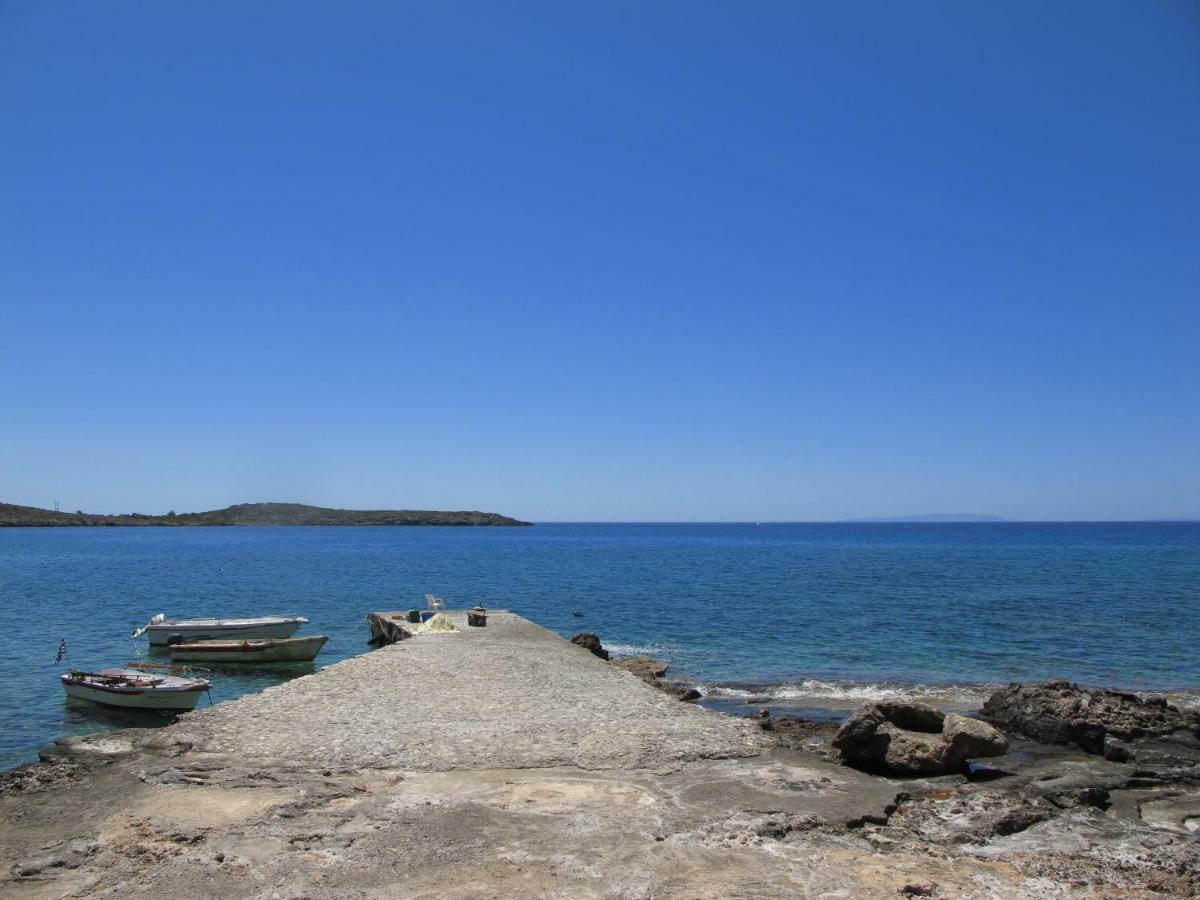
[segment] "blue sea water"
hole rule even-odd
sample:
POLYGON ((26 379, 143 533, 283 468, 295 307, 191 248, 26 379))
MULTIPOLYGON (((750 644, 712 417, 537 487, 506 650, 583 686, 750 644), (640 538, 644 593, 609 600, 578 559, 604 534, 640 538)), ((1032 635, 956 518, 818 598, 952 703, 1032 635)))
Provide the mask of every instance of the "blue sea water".
MULTIPOLYGON (((511 609, 559 632, 594 631, 617 652, 648 652, 672 662, 672 672, 699 680, 713 697, 788 700, 805 707, 848 707, 870 697, 909 694, 959 706, 977 705, 992 684, 1062 676, 1088 684, 1157 691, 1190 705, 1200 693, 1200 524, 987 524, 542 524, 531 528, 317 527, 0 529, 0 607, 7 647, 0 657, 0 768, 35 758, 37 750, 62 735, 147 723, 144 717, 65 700, 53 659, 60 638, 66 638, 75 667, 99 667, 154 657, 129 632, 157 612, 184 617, 298 612, 313 620, 307 631, 331 636, 317 667, 367 650, 367 611, 421 606, 426 591, 444 595, 452 608, 482 604, 511 609)), ((216 674, 213 698, 222 701, 313 669, 303 666, 266 671, 216 674)))

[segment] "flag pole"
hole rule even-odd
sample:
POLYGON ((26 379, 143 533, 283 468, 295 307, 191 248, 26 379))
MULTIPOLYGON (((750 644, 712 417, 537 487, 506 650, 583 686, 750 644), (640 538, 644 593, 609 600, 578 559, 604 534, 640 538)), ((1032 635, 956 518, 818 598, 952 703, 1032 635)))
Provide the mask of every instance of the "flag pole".
POLYGON ((65 658, 68 663, 69 670, 73 671, 73 666, 70 659, 67 643, 64 638, 60 638, 60 645, 54 661, 56 665, 65 658))

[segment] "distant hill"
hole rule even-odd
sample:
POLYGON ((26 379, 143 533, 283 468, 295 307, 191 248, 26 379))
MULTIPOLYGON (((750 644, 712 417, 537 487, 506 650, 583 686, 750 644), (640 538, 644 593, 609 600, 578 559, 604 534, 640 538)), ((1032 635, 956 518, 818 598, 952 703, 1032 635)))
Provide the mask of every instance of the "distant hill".
POLYGON ((532 524, 494 513, 471 511, 369 510, 331 509, 292 503, 271 503, 239 504, 222 509, 195 513, 156 515, 139 514, 107 515, 59 512, 32 507, 0 503, 0 527, 91 526, 225 526, 248 525, 394 525, 519 526, 532 524))
POLYGON ((847 522, 862 523, 952 523, 997 522, 1012 521, 1001 517, 980 514, 962 513, 938 513, 930 514, 880 518, 858 518, 846 520, 847 522))

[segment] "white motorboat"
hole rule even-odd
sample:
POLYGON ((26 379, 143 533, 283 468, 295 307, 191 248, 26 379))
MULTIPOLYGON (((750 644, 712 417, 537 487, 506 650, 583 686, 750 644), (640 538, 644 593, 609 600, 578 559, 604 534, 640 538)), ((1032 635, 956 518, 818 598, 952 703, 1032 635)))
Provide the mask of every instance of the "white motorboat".
POLYGON ((143 627, 133 631, 133 638, 148 634, 150 646, 166 646, 177 636, 179 642, 188 642, 210 640, 280 639, 290 637, 303 625, 308 624, 309 620, 299 616, 279 617, 238 618, 234 619, 209 618, 185 620, 168 619, 162 614, 158 614, 143 627))
POLYGON ((72 671, 60 676, 67 696, 115 707, 154 710, 185 711, 194 709, 201 695, 210 689, 210 682, 204 679, 154 674, 135 669, 110 668, 95 672, 72 671))
POLYGON ((306 662, 314 660, 328 639, 325 635, 280 639, 246 640, 232 641, 203 641, 184 643, 173 643, 168 646, 172 661, 215 663, 229 662, 244 663, 288 662, 306 662))

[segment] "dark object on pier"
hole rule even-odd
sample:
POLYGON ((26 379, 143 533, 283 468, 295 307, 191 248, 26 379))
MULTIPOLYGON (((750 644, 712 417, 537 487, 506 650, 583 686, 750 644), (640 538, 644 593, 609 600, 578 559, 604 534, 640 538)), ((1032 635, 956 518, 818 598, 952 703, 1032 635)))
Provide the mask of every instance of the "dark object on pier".
POLYGON ((370 633, 369 643, 376 646, 382 646, 392 644, 409 638, 413 636, 406 613, 369 613, 367 617, 370 633))
POLYGON ((481 605, 477 605, 474 609, 470 610, 467 615, 467 622, 468 626, 479 627, 486 627, 487 621, 486 608, 481 605))
POLYGON ((407 613, 407 621, 415 624, 419 624, 421 620, 421 611, 418 609, 410 609, 407 613))
POLYGON ((595 633, 578 633, 571 638, 571 642, 582 647, 603 660, 609 660, 609 653, 603 647, 599 638, 595 633))

